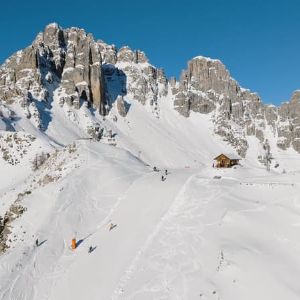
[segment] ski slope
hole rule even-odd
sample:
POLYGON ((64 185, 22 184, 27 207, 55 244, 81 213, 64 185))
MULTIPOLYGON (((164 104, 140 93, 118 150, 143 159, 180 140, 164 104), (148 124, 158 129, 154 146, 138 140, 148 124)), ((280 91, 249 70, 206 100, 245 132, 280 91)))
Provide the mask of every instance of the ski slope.
MULTIPOLYGON (((98 143, 80 141, 76 143, 76 151, 72 154, 61 152, 58 158, 66 163, 59 180, 42 186, 32 186, 33 181, 27 180, 33 191, 24 201, 28 211, 13 223, 12 234, 22 238, 12 242, 9 251, 0 257, 0 299, 26 300, 45 299, 223 299, 299 299, 298 279, 300 271, 299 246, 299 176, 297 172, 289 174, 267 173, 264 169, 245 166, 227 170, 217 170, 210 167, 170 169, 165 181, 161 181, 162 172, 155 172, 128 152, 98 143), (79 245, 76 250, 71 250, 71 240, 75 236, 79 245), (37 248, 34 241, 38 237, 41 245, 37 248), (109 231, 110 223, 117 225, 109 231), (91 245, 94 249, 91 253, 87 253, 91 245)), ((51 174, 54 164, 46 171, 51 174)), ((44 169, 35 178, 43 176, 44 169)))
POLYGON ((240 171, 236 172, 221 172, 229 177, 217 180, 200 173, 191 178, 180 198, 172 207, 167 218, 161 221, 160 230, 156 232, 138 260, 132 265, 130 273, 123 277, 114 299, 261 299, 299 299, 300 292, 298 282, 300 261, 299 256, 299 185, 283 182, 276 176, 264 177, 259 176, 240 179, 242 175, 247 175, 240 171))
POLYGON ((159 100, 160 113, 159 118, 147 110, 151 109, 126 96, 124 97, 131 106, 126 118, 119 117, 117 122, 113 121, 115 115, 118 115, 114 107, 104 123, 116 132, 117 146, 127 150, 148 163, 152 165, 158 165, 170 168, 186 168, 184 167, 197 168, 202 167, 205 165, 212 165, 212 159, 221 152, 230 152, 234 151, 232 147, 224 142, 220 136, 213 133, 212 114, 201 114, 192 113, 189 118, 184 117, 174 110, 172 97, 164 97, 159 100))
MULTIPOLYGON (((127 97, 126 101, 131 104, 127 117, 114 121, 115 109, 103 120, 96 113, 92 118, 116 133, 116 147, 85 139, 84 129, 90 122, 86 108, 64 111, 53 102, 51 113, 56 116, 49 124, 45 134, 38 134, 25 159, 16 166, 9 166, 0 160, 4 176, 0 188, 0 214, 4 214, 21 194, 19 203, 27 210, 11 224, 8 239, 9 249, 0 256, 0 300, 58 300, 105 299, 122 300, 179 299, 230 300, 235 299, 292 300, 300 298, 298 279, 300 274, 299 244, 300 212, 299 192, 300 164, 297 153, 290 149, 284 151, 277 149, 271 133, 268 137, 272 145, 274 161, 269 173, 257 159, 258 155, 263 155, 262 146, 255 137, 248 137, 249 149, 240 166, 226 170, 212 168, 213 157, 221 153, 235 152, 230 146, 214 133, 211 115, 192 114, 187 120, 172 108, 171 99, 159 98, 160 118, 149 112, 147 107, 127 97), (31 169, 31 161, 40 150, 48 151, 51 155, 44 165, 34 173, 31 169), (78 246, 75 251, 71 249, 71 238, 76 238, 78 246), (165 181, 160 180, 166 168, 169 172, 165 181), (160 168, 160 172, 153 172, 153 166, 160 168), (40 246, 36 247, 34 241, 38 238, 40 246), (117 225, 109 231, 111 223, 117 225), (90 245, 94 250, 89 253, 90 245)), ((35 136, 36 132, 23 120, 18 125, 35 136)))
POLYGON ((161 181, 159 174, 155 173, 147 174, 134 181, 123 197, 119 204, 106 219, 110 224, 110 221, 117 226, 110 231, 107 223, 91 237, 86 245, 82 245, 82 249, 77 250, 85 253, 77 258, 75 262, 69 267, 63 280, 59 279, 55 292, 51 295, 50 299, 58 299, 79 298, 96 299, 100 296, 104 299, 109 299, 117 284, 120 278, 137 254, 142 250, 143 246, 152 234, 160 220, 166 213, 187 179, 191 172, 178 173, 168 175, 166 182, 161 181), (89 244, 98 247, 90 254, 87 253, 89 244), (74 287, 69 291, 65 290, 65 285, 74 287), (86 283, 84 289, 82 289, 81 283, 84 279, 86 283))

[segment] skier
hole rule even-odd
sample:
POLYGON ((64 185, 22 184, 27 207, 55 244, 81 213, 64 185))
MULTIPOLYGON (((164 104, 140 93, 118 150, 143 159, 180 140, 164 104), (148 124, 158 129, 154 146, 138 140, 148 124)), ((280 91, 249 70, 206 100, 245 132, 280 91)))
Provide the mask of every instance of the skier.
POLYGON ((77 246, 76 238, 73 238, 71 244, 72 251, 73 250, 75 250, 77 246))
POLYGON ((35 244, 37 248, 39 245, 38 239, 36 239, 35 244))
POLYGON ((165 178, 162 174, 161 179, 163 182, 165 179, 165 178))
POLYGON ((168 174, 168 170, 166 168, 165 173, 166 177, 168 174))
POLYGON ((90 245, 88 253, 91 253, 93 251, 93 247, 91 246, 90 245))
POLYGON ((116 227, 118 225, 116 224, 110 223, 109 230, 110 231, 116 227))

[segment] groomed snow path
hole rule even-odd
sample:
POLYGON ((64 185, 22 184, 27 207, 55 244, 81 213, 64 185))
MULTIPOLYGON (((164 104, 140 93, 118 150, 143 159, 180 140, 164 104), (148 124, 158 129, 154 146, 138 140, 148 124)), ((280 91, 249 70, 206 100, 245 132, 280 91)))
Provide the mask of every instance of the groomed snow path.
POLYGON ((156 225, 167 212, 179 193, 184 187, 186 181, 192 175, 192 171, 187 170, 186 172, 180 172, 172 171, 164 182, 161 181, 161 173, 154 172, 145 175, 135 181, 130 187, 119 204, 107 218, 107 224, 101 228, 90 238, 88 244, 80 246, 74 253, 76 258, 63 277, 63 280, 58 280, 53 293, 49 299, 110 299, 120 279, 131 263, 143 248, 143 246, 155 231, 156 225), (97 247, 90 255, 87 250, 89 245, 97 247), (109 230, 109 223, 117 225, 114 229, 109 230), (83 289, 81 285, 81 280, 85 282, 83 289), (75 252, 80 251, 80 256, 75 252), (70 289, 65 288, 70 285, 70 289))

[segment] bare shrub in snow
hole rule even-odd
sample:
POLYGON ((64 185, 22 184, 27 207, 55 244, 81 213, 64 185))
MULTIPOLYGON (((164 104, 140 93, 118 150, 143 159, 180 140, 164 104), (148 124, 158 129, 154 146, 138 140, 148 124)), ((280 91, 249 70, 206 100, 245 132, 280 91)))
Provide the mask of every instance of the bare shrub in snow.
POLYGON ((36 154, 32 162, 32 170, 35 171, 39 169, 45 162, 49 157, 50 156, 49 153, 41 152, 43 153, 36 154))

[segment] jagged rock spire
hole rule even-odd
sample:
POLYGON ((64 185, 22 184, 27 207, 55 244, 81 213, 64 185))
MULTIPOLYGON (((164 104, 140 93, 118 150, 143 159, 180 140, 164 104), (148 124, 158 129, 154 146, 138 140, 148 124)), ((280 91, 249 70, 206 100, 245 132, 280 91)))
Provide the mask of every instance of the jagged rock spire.
POLYGON ((56 22, 46 26, 45 30, 38 34, 32 45, 12 55, 0 68, 0 99, 8 104, 15 102, 19 103, 28 118, 33 118, 37 127, 43 129, 40 119, 37 101, 43 101, 48 104, 55 99, 61 106, 66 105, 72 106, 78 110, 84 102, 89 107, 93 106, 103 115, 107 114, 109 109, 115 104, 125 117, 123 102, 119 100, 128 97, 150 107, 152 112, 159 118, 159 100, 167 96, 169 101, 173 101, 175 109, 183 116, 189 117, 191 113, 211 114, 214 124, 216 133, 222 136, 237 149, 241 155, 245 155, 247 148, 247 135, 254 135, 263 143, 266 126, 270 126, 277 139, 277 145, 284 150, 291 146, 300 153, 300 92, 296 91, 293 95, 290 102, 277 107, 263 104, 258 95, 240 87, 237 81, 233 79, 223 63, 219 60, 198 56, 189 61, 187 69, 183 71, 179 82, 173 79, 168 81, 162 69, 158 69, 150 64, 144 52, 137 50, 133 50, 126 46, 118 50, 114 45, 109 45, 101 41, 96 41, 91 34, 87 34, 83 29, 73 27, 63 30, 56 22))

